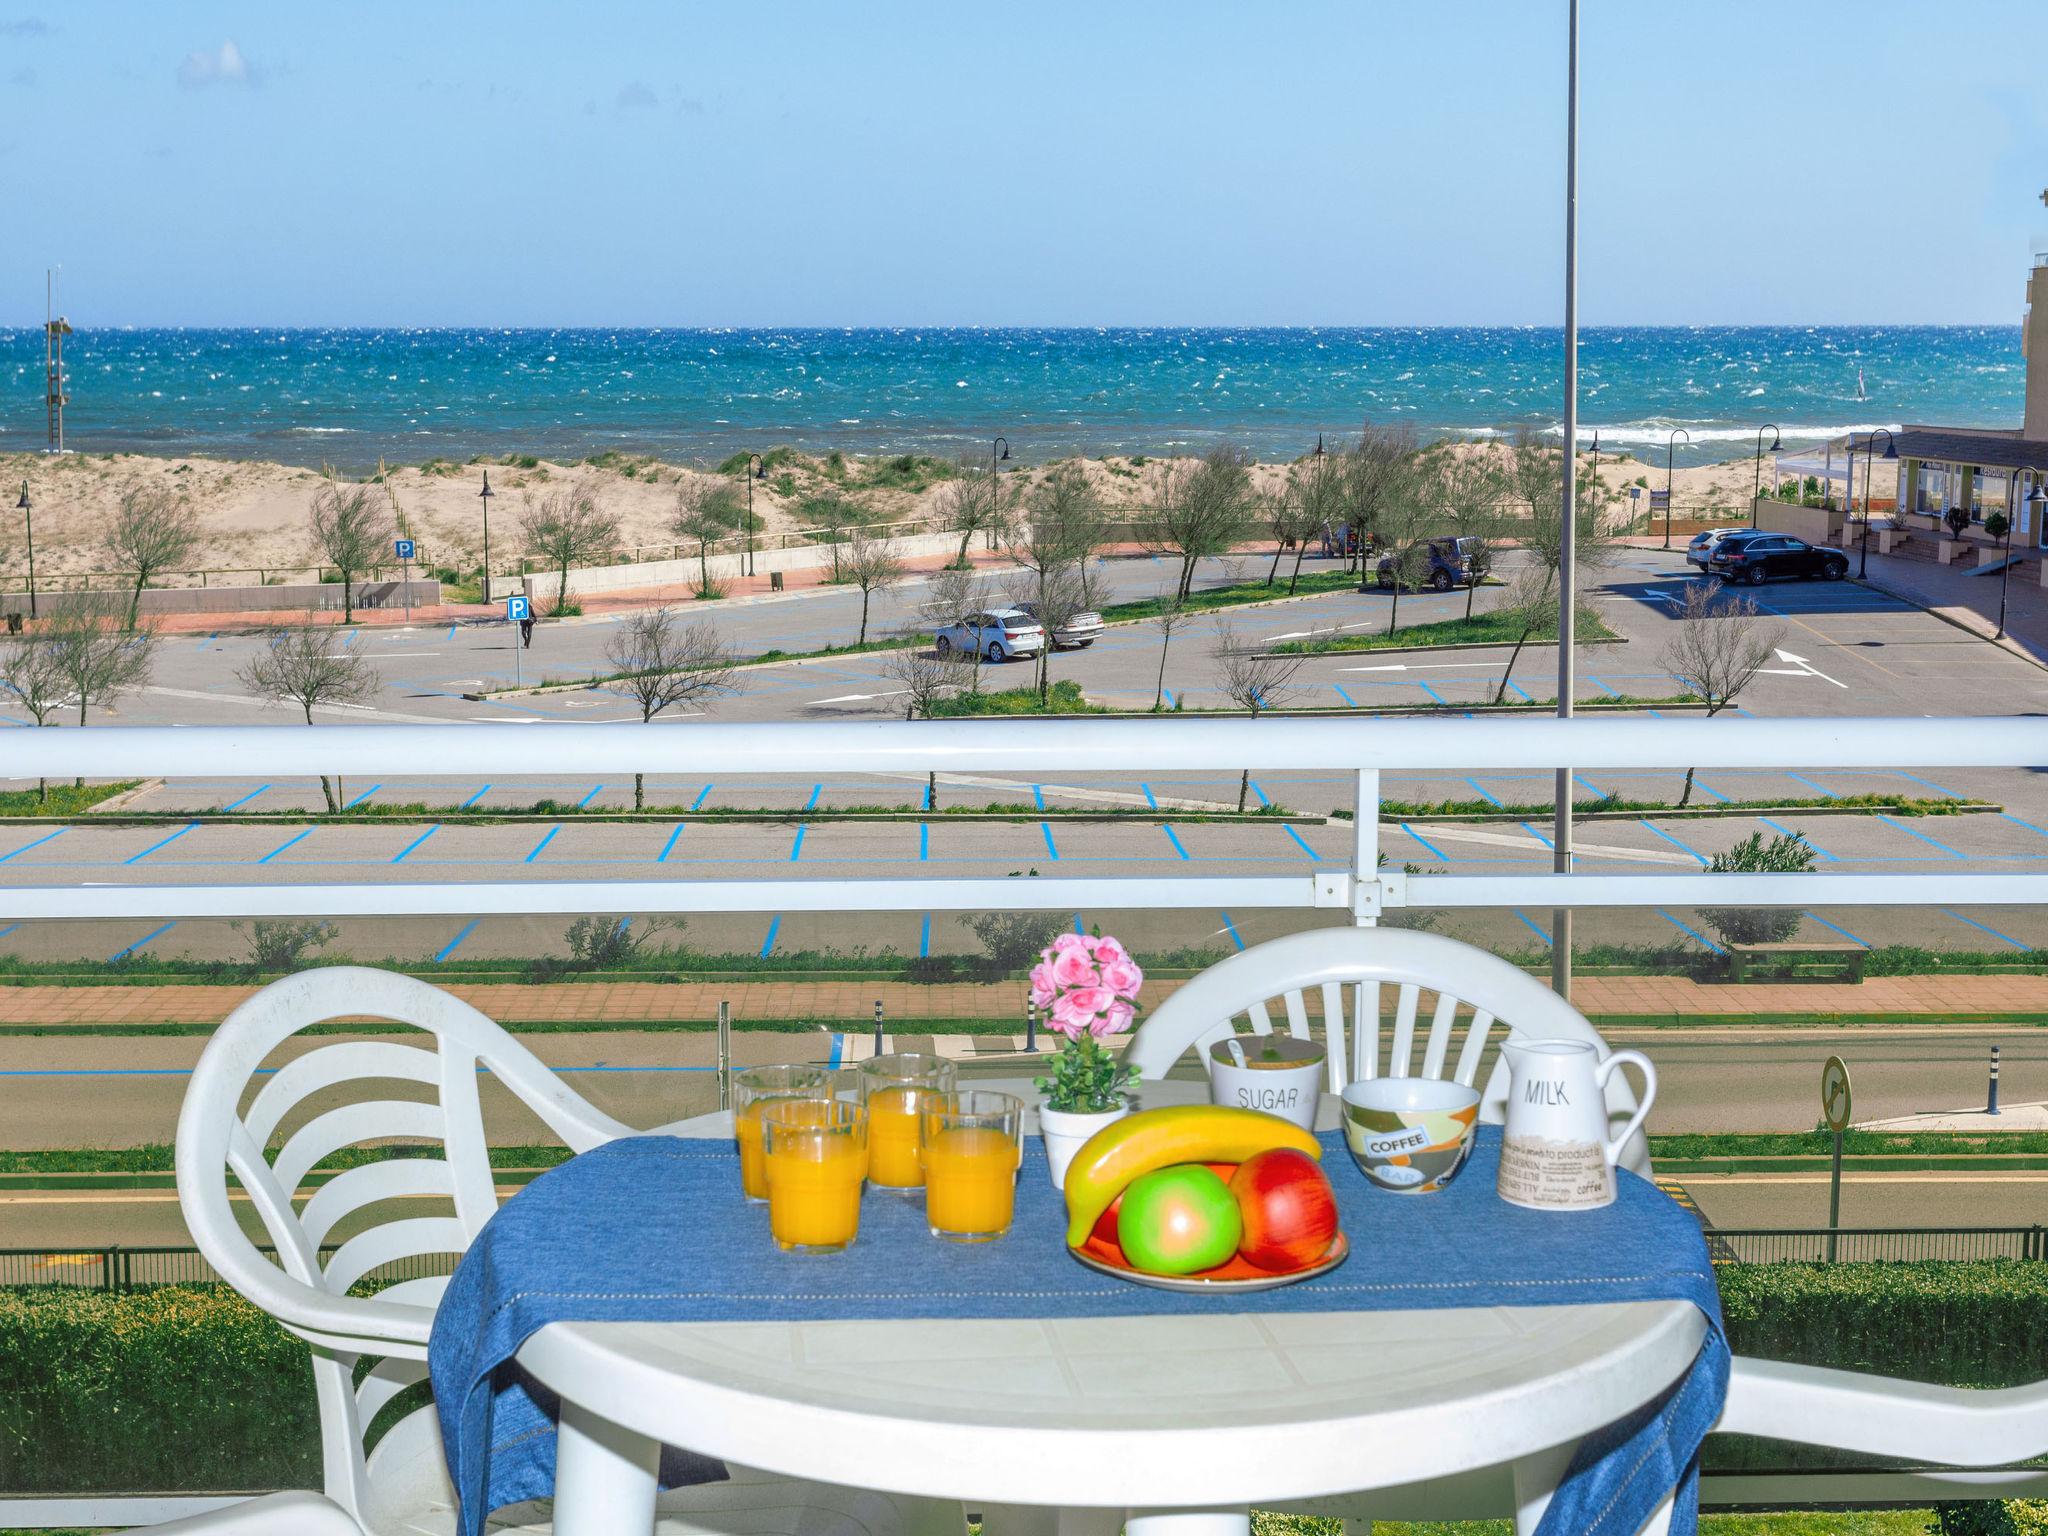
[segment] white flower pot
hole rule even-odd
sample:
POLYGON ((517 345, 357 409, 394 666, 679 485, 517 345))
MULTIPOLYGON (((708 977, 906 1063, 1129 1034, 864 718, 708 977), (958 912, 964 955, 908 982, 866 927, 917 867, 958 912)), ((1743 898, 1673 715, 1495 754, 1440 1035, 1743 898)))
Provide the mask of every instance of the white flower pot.
POLYGON ((1040 1126, 1047 1154, 1051 1179, 1055 1188, 1062 1188, 1069 1163, 1084 1143, 1098 1131, 1130 1114, 1131 1108, 1127 1103, 1113 1110, 1094 1112, 1058 1111, 1042 1104, 1039 1109, 1040 1126))

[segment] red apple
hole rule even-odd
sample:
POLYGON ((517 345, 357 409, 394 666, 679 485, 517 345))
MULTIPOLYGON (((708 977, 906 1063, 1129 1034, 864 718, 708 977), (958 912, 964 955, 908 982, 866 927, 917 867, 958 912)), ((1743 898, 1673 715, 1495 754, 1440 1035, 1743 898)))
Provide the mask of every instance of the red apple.
POLYGON ((1278 1148, 1257 1153, 1241 1164, 1229 1183, 1242 1214, 1243 1230, 1239 1251, 1244 1260, 1263 1269, 1284 1273, 1320 1260, 1336 1235, 1338 1224, 1334 1193, 1320 1163, 1298 1150, 1278 1148))

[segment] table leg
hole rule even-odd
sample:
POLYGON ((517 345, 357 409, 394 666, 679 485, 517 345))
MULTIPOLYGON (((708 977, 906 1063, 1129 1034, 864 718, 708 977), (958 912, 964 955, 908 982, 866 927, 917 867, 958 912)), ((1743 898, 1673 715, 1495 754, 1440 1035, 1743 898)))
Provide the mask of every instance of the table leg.
POLYGON ((631 1536, 653 1531, 660 1444, 595 1416, 566 1400, 562 1405, 558 1435, 553 1529, 557 1536, 631 1536))
POLYGON ((1250 1536, 1249 1510, 1245 1505, 1209 1509, 1130 1511, 1125 1522, 1125 1536, 1250 1536))
POLYGON ((1533 1536, 1577 1449, 1577 1442, 1573 1441, 1523 1457, 1514 1464, 1515 1536, 1533 1536))
POLYGON ((1035 1506, 982 1504, 980 1526, 983 1536, 1117 1536, 1125 1523, 1122 1509, 1065 1508, 1053 1506, 1035 1506))

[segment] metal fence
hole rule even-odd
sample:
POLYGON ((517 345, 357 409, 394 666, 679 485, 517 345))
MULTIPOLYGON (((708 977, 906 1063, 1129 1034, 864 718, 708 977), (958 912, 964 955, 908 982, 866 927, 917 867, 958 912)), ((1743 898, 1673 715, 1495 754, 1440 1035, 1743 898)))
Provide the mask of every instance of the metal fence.
MULTIPOLYGON (((57 1286, 108 1292, 125 1292, 172 1284, 223 1284, 219 1275, 195 1247, 130 1247, 117 1245, 67 1249, 0 1249, 0 1287, 57 1286)), ((378 1284, 452 1272, 457 1255, 412 1255, 376 1269, 365 1279, 378 1284)), ((336 1250, 333 1244, 321 1249, 322 1262, 336 1250)), ((260 1251, 274 1258, 276 1250, 266 1247, 260 1251)))
POLYGON ((1894 1262, 1955 1261, 2002 1258, 2033 1260, 2048 1259, 2048 1225, 2018 1227, 1936 1228, 1797 1228, 1793 1229, 1710 1228, 1706 1234, 1712 1259, 1718 1264, 1765 1264, 1781 1262, 1894 1262))

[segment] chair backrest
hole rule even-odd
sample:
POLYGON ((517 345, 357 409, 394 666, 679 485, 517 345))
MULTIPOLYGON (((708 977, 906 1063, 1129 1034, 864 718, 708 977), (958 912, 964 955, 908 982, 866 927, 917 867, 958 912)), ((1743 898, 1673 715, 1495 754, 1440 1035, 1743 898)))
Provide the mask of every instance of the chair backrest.
MULTIPOLYGON (((1378 1076, 1447 1078, 1482 1089, 1481 1121, 1503 1121, 1509 1075, 1495 1043, 1508 1037, 1581 1039, 1606 1056, 1610 1049, 1583 1015, 1539 981, 1487 951, 1439 935, 1403 929, 1346 927, 1305 931, 1249 948, 1209 968, 1180 987, 1140 1024, 1125 1058, 1146 1078, 1160 1078, 1189 1049, 1204 1057, 1211 1044, 1236 1032, 1241 1015, 1254 1035, 1274 1033, 1273 1004, 1280 1005, 1287 1034, 1316 1038, 1308 1001, 1317 1000, 1332 1094, 1353 1080, 1378 1076), (1394 988, 1391 1027, 1383 1015, 1383 988, 1394 988)), ((1620 1071, 1607 1080, 1607 1109, 1617 1125, 1636 1110, 1636 1099, 1620 1071)), ((1650 1166, 1645 1138, 1638 1132, 1623 1151, 1622 1165, 1647 1176, 1650 1166)))
MULTIPOLYGON (((183 1215, 205 1259, 240 1293, 312 1344, 328 1495, 373 1531, 378 1528, 364 1437, 380 1410, 424 1377, 426 1346, 446 1274, 401 1279, 366 1297, 348 1294, 356 1283, 402 1264, 463 1253, 497 1207, 478 1088, 485 1069, 576 1152, 633 1132, 586 1103, 489 1017, 437 988, 401 975, 358 967, 316 968, 267 986, 233 1011, 216 1030, 195 1068, 181 1109, 176 1144, 177 1186, 183 1215), (361 1016, 412 1026, 420 1035, 317 1043, 295 1055, 279 1048, 310 1026, 361 1016), (333 1173, 307 1186, 317 1164, 342 1149, 396 1139, 439 1154, 387 1157, 333 1173), (232 1199, 238 1184, 276 1255, 266 1254, 237 1219, 232 1199), (345 1221, 350 1231, 339 1243, 328 1243, 345 1221), (363 1358, 376 1361, 357 1382, 363 1358)), ((437 1475, 438 1436, 430 1406, 413 1412, 381 1438, 377 1453, 420 1462, 419 1473, 437 1475)))

